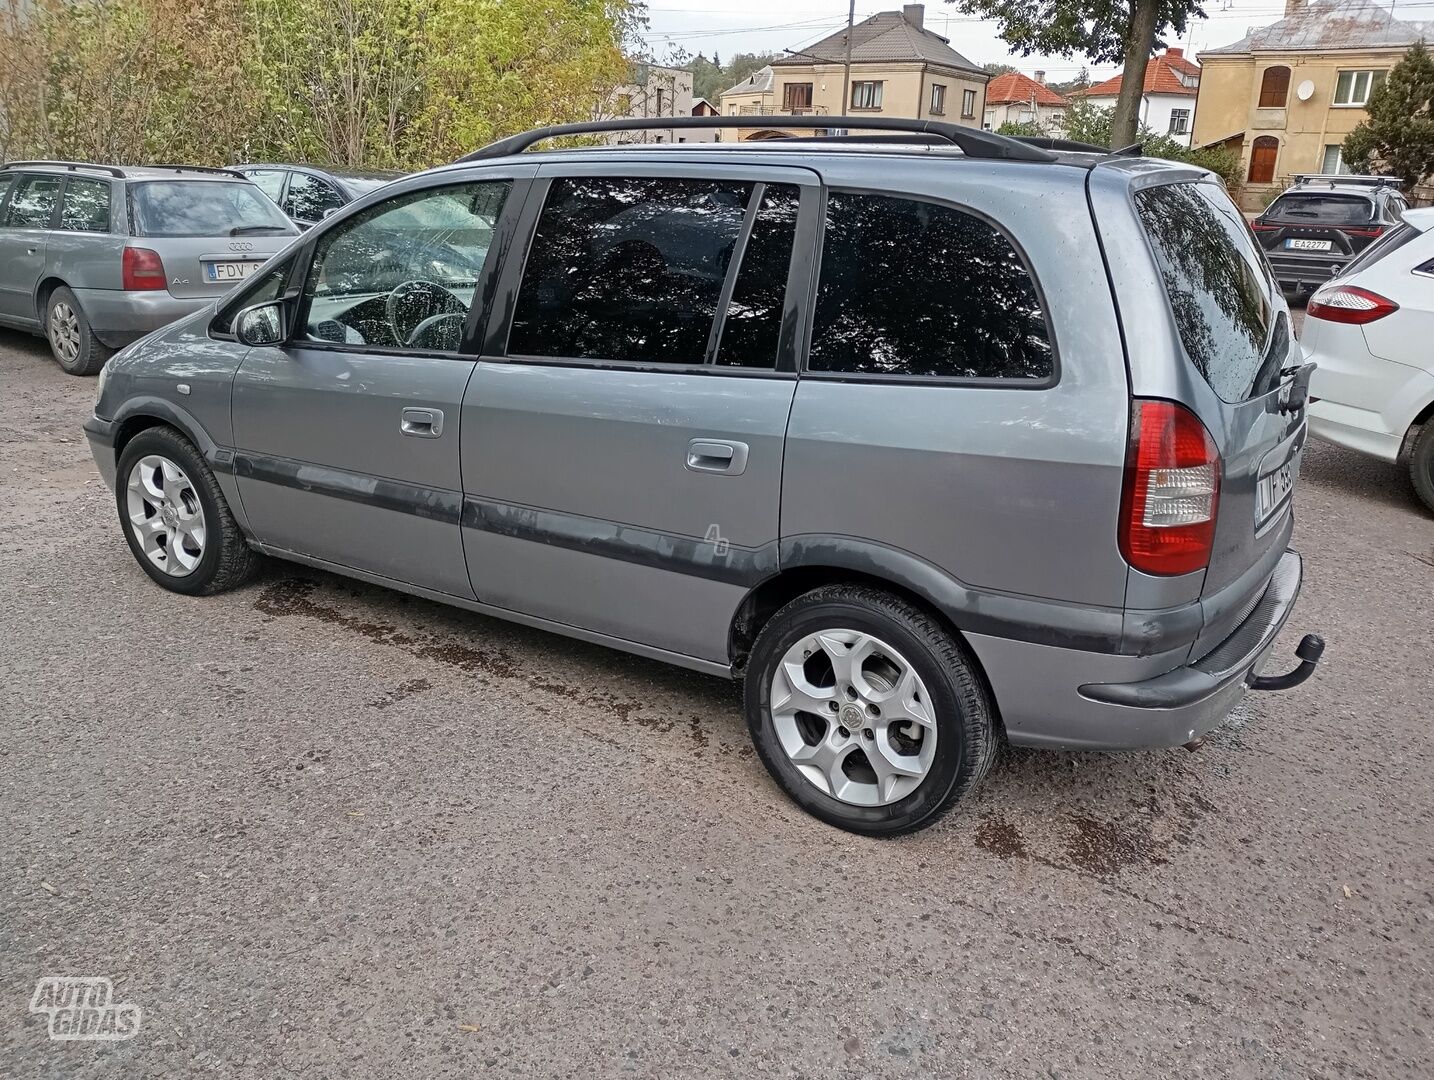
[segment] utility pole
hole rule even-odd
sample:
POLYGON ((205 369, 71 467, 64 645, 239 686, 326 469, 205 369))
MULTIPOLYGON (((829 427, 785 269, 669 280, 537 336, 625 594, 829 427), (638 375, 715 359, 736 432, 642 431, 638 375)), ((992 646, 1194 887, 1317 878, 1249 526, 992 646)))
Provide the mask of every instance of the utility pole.
POLYGON ((840 114, 846 114, 850 111, 852 41, 854 22, 855 0, 850 0, 845 46, 844 79, 843 101, 841 107, 840 114))

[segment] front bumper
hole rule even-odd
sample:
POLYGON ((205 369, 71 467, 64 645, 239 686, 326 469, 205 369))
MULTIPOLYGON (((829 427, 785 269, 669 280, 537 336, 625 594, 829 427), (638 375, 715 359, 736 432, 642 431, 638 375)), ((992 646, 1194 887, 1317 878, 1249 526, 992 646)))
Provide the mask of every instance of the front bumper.
POLYGON ((1302 584, 1302 564, 1298 554, 1287 550, 1278 562, 1260 600, 1242 622, 1210 652, 1193 662, 1170 653, 1144 658, 1118 657, 971 635, 967 637, 985 667, 1010 743, 1057 749, 1136 749, 1179 746, 1196 739, 1221 724, 1261 671, 1276 638, 1290 617, 1302 584))
POLYGON ((108 348, 120 348, 151 332, 213 304, 215 297, 181 298, 160 290, 127 292, 118 290, 80 289, 75 292, 94 334, 108 348))
POLYGON ((102 478, 109 489, 114 490, 116 479, 117 464, 114 450, 116 425, 97 416, 91 416, 82 426, 102 478))

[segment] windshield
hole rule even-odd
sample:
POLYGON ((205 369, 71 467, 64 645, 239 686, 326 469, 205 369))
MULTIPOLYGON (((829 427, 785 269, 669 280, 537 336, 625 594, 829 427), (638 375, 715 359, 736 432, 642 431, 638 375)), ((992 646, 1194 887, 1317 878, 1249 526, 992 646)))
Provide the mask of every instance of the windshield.
POLYGON ((1287 193, 1275 201, 1266 213, 1266 218, 1331 225, 1359 225, 1368 223, 1373 219, 1374 207, 1372 200, 1356 195, 1348 195, 1287 193))
POLYGON ((212 181, 175 180, 134 183, 129 187, 135 235, 151 237, 208 237, 292 233, 295 229, 275 205, 251 183, 212 181))

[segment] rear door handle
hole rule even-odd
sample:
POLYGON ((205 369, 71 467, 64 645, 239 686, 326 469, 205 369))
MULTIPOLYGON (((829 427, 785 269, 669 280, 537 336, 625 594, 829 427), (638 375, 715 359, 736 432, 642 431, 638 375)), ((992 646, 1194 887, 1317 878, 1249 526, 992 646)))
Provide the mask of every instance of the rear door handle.
POLYGON ((686 466, 689 470, 740 476, 745 470, 750 449, 746 443, 703 439, 690 440, 687 451, 686 466))
POLYGON ((442 435, 444 414, 439 409, 425 408, 404 408, 401 412, 401 420, 400 427, 403 434, 420 438, 438 438, 442 435))

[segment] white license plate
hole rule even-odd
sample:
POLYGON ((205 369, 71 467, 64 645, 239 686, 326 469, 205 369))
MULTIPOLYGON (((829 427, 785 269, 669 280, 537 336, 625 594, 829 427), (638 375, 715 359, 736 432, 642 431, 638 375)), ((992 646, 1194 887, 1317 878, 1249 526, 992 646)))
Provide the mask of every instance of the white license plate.
POLYGON ((1331 251, 1332 242, 1327 240, 1299 239, 1294 238, 1285 240, 1286 249, 1316 251, 1331 251))
POLYGON ((263 262, 254 260, 229 262, 213 262, 207 261, 202 264, 205 281, 212 283, 227 283, 243 281, 253 273, 263 262))
POLYGON ((1298 476, 1300 457, 1298 451, 1282 466, 1271 473, 1259 478, 1257 486, 1257 523, 1262 525, 1289 499, 1298 476))

